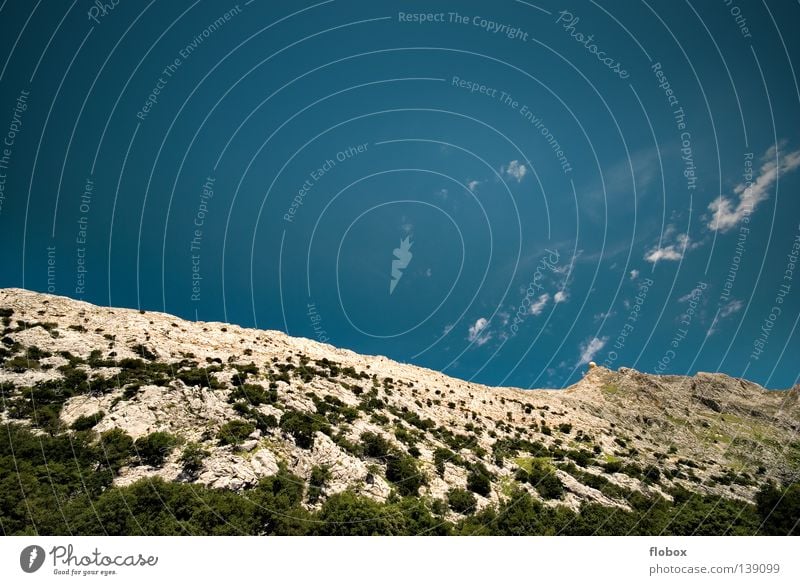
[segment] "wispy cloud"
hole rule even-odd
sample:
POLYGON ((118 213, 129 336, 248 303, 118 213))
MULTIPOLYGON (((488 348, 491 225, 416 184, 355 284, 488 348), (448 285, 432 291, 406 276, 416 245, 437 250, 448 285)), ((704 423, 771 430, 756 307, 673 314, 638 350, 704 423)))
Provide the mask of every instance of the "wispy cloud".
POLYGON ((673 244, 665 247, 659 247, 651 249, 644 257, 645 260, 654 264, 662 260, 673 261, 680 260, 683 256, 684 252, 683 248, 679 249, 678 246, 673 244))
POLYGON ((660 261, 677 261, 682 259, 686 251, 699 247, 702 243, 691 241, 688 235, 684 233, 679 233, 675 225, 669 224, 662 235, 661 241, 645 253, 644 258, 647 262, 655 264, 660 261))
POLYGON ((719 323, 723 320, 740 311, 744 307, 744 303, 740 300, 736 299, 731 299, 720 309, 716 318, 707 332, 707 336, 710 336, 716 333, 719 323))
POLYGON ((564 290, 559 290, 559 291, 555 293, 553 299, 556 304, 564 302, 569 299, 568 298, 568 293, 564 290))
POLYGON ((490 340, 492 336, 490 332, 485 330, 490 322, 485 317, 479 317, 472 326, 469 327, 468 334, 468 340, 472 343, 474 343, 480 347, 490 340))
POLYGON ((719 318, 726 318, 735 313, 739 312, 743 308, 744 304, 741 300, 736 299, 732 299, 720 310, 719 314, 719 318))
POLYGON ((531 303, 529 311, 531 315, 537 316, 541 314, 546 306, 551 296, 547 293, 543 293, 543 294, 539 296, 537 300, 531 303))
POLYGON ((616 313, 615 311, 610 311, 606 312, 601 312, 594 315, 593 318, 594 322, 598 322, 612 317, 617 314, 616 313))
POLYGON ((755 179, 751 182, 741 182, 734 187, 734 195, 728 197, 721 195, 711 202, 708 207, 712 215, 707 225, 710 230, 717 230, 724 233, 735 227, 763 201, 769 197, 771 188, 780 174, 792 172, 800 166, 800 150, 791 151, 778 158, 778 147, 784 143, 769 148, 761 159, 762 164, 755 179))
POLYGON ((634 269, 630 271, 629 274, 631 280, 636 280, 640 274, 639 270, 634 269))
POLYGON ((588 364, 595 356, 606 344, 608 340, 608 337, 597 338, 599 337, 593 337, 580 344, 580 349, 581 354, 576 366, 577 367, 588 364))
POLYGON ((471 180, 467 182, 467 186, 470 191, 474 193, 480 185, 482 181, 475 180, 471 180))
POLYGON ((521 182, 527 173, 528 169, 524 164, 522 164, 517 160, 511 160, 508 164, 501 167, 501 173, 503 173, 510 177, 514 178, 517 182, 521 182))

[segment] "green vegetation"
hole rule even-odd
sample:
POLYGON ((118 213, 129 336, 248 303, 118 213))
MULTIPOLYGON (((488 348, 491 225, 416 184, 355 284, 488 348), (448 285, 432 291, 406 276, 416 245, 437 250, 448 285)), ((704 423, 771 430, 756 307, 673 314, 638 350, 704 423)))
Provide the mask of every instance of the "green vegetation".
MULTIPOLYGON (((562 506, 548 507, 523 491, 512 491, 502 503, 474 512, 466 508, 471 496, 453 491, 448 495, 448 505, 465 511, 465 517, 455 524, 442 519, 442 506, 412 497, 396 497, 382 503, 344 491, 325 500, 317 512, 309 512, 301 506, 305 494, 304 481, 281 468, 275 476, 264 478, 254 487, 239 493, 147 478, 123 488, 112 487, 112 480, 120 465, 129 459, 133 442, 123 431, 111 430, 92 440, 91 432, 39 436, 13 423, 0 436, 0 524, 4 534, 81 535, 281 534, 286 535, 454 534, 523 535, 662 534, 666 535, 761 534, 787 535, 796 530, 800 512, 800 486, 779 487, 768 483, 759 492, 756 506, 714 496, 702 496, 683 490, 673 490, 674 502, 633 492, 628 499, 631 511, 585 503, 577 514, 562 506)), ((203 454, 186 458, 196 470, 203 454)), ((319 487, 325 472, 318 472, 310 483, 319 487)), ((195 450, 190 442, 183 452, 195 450)))
POLYGON ((238 400, 243 400, 250 405, 257 406, 262 404, 273 403, 277 402, 277 390, 273 389, 266 390, 263 386, 256 384, 249 384, 245 383, 236 387, 229 395, 228 401, 232 403, 238 400))
POLYGON ((189 442, 184 448, 180 456, 179 461, 181 463, 183 472, 189 479, 196 479, 200 471, 203 467, 204 460, 211 453, 196 442, 189 442))
POLYGON ((158 431, 139 438, 133 443, 134 452, 138 457, 142 464, 157 467, 162 466, 165 460, 171 453, 177 445, 179 441, 177 437, 166 432, 158 431))
POLYGON ((324 487, 331 478, 331 474, 329 468, 322 466, 313 466, 309 480, 308 494, 307 499, 310 504, 316 504, 323 494, 324 487))
POLYGON ((491 492, 491 475, 482 463, 473 464, 467 476, 467 489, 472 492, 476 493, 483 496, 489 496, 491 492))
POLYGON ((382 436, 369 432, 365 432, 360 436, 362 455, 382 460, 386 463, 386 479, 393 483, 400 494, 404 496, 417 495, 420 487, 426 483, 426 478, 418 468, 416 459, 412 456, 403 453, 382 436))
POLYGON ((3 367, 14 373, 22 373, 32 369, 39 369, 40 365, 38 361, 22 355, 18 355, 4 362, 3 367))
POLYGON ((133 445, 133 439, 123 431, 119 429, 112 429, 101 434, 98 444, 100 452, 100 463, 114 474, 118 472, 121 467, 127 464, 130 458, 133 445))
POLYGON ((477 505, 477 501, 474 495, 469 491, 457 488, 453 488, 447 492, 447 502, 451 510, 461 514, 466 514, 473 511, 477 505))
POLYGON ((104 411, 99 411, 90 415, 80 416, 72 423, 71 428, 76 431, 86 431, 93 428, 105 415, 104 411))
POLYGON ((226 386, 218 381, 212 374, 223 369, 218 366, 210 366, 206 368, 192 368, 178 372, 174 375, 188 386, 194 386, 207 387, 213 389, 220 389, 226 386))
POLYGON ((521 483, 530 483, 536 490, 543 499, 559 499, 563 496, 564 490, 563 484, 556 474, 554 467, 541 458, 525 459, 524 465, 520 465, 520 469, 516 472, 515 479, 521 483))
POLYGON ((218 432, 217 437, 221 445, 240 445, 249 435, 255 431, 255 426, 253 423, 239 419, 234 419, 221 426, 218 432))
POLYGON ((417 467, 417 463, 415 458, 411 456, 391 453, 387 462, 386 478, 393 483, 400 495, 405 496, 416 496, 420 487, 425 484, 425 477, 417 467))
POLYGON ((331 395, 326 395, 323 399, 319 399, 316 395, 312 395, 312 401, 313 401, 318 415, 325 417, 330 424, 351 423, 359 416, 358 410, 345 404, 345 403, 336 397, 331 395))
POLYGON ((446 448, 440 448, 435 449, 433 456, 436 469, 439 476, 443 477, 445 470, 445 463, 450 463, 454 465, 463 465, 463 459, 455 453, 446 448))
POLYGON ((318 417, 305 412, 294 410, 287 410, 281 417, 279 424, 280 428, 292 436, 297 446, 303 449, 310 449, 313 448, 315 432, 320 431, 330 433, 330 427, 322 420, 318 417))

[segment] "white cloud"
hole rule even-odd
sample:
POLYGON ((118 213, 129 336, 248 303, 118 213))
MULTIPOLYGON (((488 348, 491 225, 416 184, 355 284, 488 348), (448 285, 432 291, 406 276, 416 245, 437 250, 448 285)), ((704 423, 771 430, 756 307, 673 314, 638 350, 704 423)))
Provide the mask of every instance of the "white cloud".
POLYGON ((481 182, 477 180, 470 180, 467 184, 467 186, 470 191, 474 193, 479 185, 481 184, 481 182))
POLYGON ((596 313, 593 317, 594 322, 599 322, 599 321, 607 319, 616 315, 616 311, 609 311, 607 312, 601 312, 597 314, 596 313))
POLYGON ((698 284, 698 286, 696 286, 687 293, 676 300, 680 303, 685 303, 689 301, 696 301, 700 300, 706 287, 702 284, 698 284))
POLYGON ((566 291, 562 290, 556 292, 553 298, 554 302, 556 304, 564 302, 568 299, 568 295, 566 291))
POLYGON ((532 315, 537 316, 541 314, 550 298, 550 295, 547 293, 543 293, 545 294, 540 295, 537 300, 530 305, 529 311, 532 315))
POLYGON ((673 245, 662 248, 653 248, 644 257, 645 260, 654 264, 661 260, 675 261, 680 260, 683 256, 683 250, 679 250, 673 245))
POLYGON ((646 261, 654 264, 661 260, 670 261, 677 261, 682 259, 686 251, 694 249, 700 246, 700 243, 692 243, 688 235, 682 233, 675 235, 678 229, 673 225, 668 225, 663 234, 660 244, 653 247, 645 254, 644 258, 646 261))
POLYGON ((719 318, 726 318, 731 315, 738 312, 743 308, 744 304, 741 300, 733 299, 728 302, 719 312, 719 318))
POLYGON ((776 160, 777 146, 773 145, 763 156, 758 176, 749 185, 745 182, 738 183, 734 189, 735 196, 727 197, 721 195, 709 204, 708 209, 713 213, 707 227, 712 230, 717 230, 724 233, 736 226, 762 202, 769 197, 771 188, 776 181, 780 173, 788 173, 800 167, 800 150, 792 151, 786 154, 780 159, 776 160))
POLYGON ((483 345, 491 339, 491 333, 485 330, 489 323, 486 318, 481 317, 477 319, 473 325, 469 327, 468 338, 469 341, 478 345, 479 346, 483 345))
POLYGON ((640 274, 639 270, 634 269, 629 272, 630 278, 632 280, 636 280, 640 274))
POLYGON ((506 175, 516 179, 517 182, 521 182, 528 170, 526 166, 522 164, 517 160, 512 160, 505 166, 501 167, 501 172, 505 173, 506 175))
POLYGON ((596 338, 598 337, 594 337, 583 342, 580 346, 581 355, 579 360, 575 367, 587 364, 592 361, 595 356, 606 344, 608 340, 608 337, 596 338))

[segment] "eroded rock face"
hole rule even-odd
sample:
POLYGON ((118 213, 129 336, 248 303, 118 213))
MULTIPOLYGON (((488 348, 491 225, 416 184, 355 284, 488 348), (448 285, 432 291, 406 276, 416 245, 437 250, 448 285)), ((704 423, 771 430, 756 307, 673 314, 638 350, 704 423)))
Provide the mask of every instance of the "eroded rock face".
POLYGON ((31 424, 22 402, 26 387, 65 392, 59 420, 66 427, 104 413, 92 429, 99 434, 118 428, 137 440, 156 432, 167 432, 180 442, 159 467, 132 464, 122 469, 116 482, 124 485, 144 477, 158 476, 169 481, 192 481, 216 488, 239 490, 251 487, 283 466, 306 481, 324 476, 321 498, 349 489, 382 501, 412 475, 420 480, 419 495, 442 500, 452 488, 471 489, 470 475, 487 473, 490 491, 477 497, 480 507, 504 497, 511 485, 537 494, 536 486, 524 477, 536 470, 556 475, 566 491, 559 501, 575 508, 587 500, 626 508, 626 494, 636 491, 665 495, 676 485, 696 491, 750 500, 763 478, 781 480, 795 476, 800 460, 798 388, 780 393, 720 374, 700 373, 693 377, 652 376, 625 367, 616 372, 591 364, 582 381, 561 391, 487 387, 450 378, 438 372, 395 362, 381 356, 366 356, 278 332, 254 330, 226 324, 187 322, 166 314, 98 307, 64 298, 13 289, 0 290, 0 307, 13 310, 2 337, 9 354, 0 365, 0 382, 9 408, 0 413, 3 420, 31 424), (180 456, 190 442, 207 451, 199 468, 188 473, 180 456), (363 436, 371 434, 382 438, 388 451, 366 449, 363 436), (14 356, 37 355, 37 359, 11 370, 4 365, 14 356), (224 431, 232 420, 244 424, 238 428, 224 431))

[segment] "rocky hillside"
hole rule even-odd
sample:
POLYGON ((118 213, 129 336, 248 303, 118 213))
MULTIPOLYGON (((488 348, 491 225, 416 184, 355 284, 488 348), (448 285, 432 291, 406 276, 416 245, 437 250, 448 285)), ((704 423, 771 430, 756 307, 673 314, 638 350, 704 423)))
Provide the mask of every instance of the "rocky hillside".
POLYGON ((381 501, 398 495, 451 502, 445 516, 457 519, 465 510, 495 505, 519 489, 550 506, 557 504, 576 510, 586 501, 627 510, 635 493, 670 500, 680 487, 693 492, 750 502, 767 479, 790 485, 800 470, 800 410, 797 387, 787 391, 768 391, 753 383, 719 374, 700 373, 693 377, 649 375, 622 367, 618 372, 591 366, 581 381, 563 391, 484 387, 379 356, 366 356, 274 331, 253 330, 221 323, 188 322, 163 313, 99 307, 65 298, 15 289, 0 290, 0 315, 3 329, 0 356, 0 419, 26 426, 37 434, 88 433, 97 443, 129 435, 135 456, 120 459, 112 482, 121 487, 148 476, 240 491, 284 468, 306 482, 303 507, 313 511, 334 494, 347 491, 381 501))

